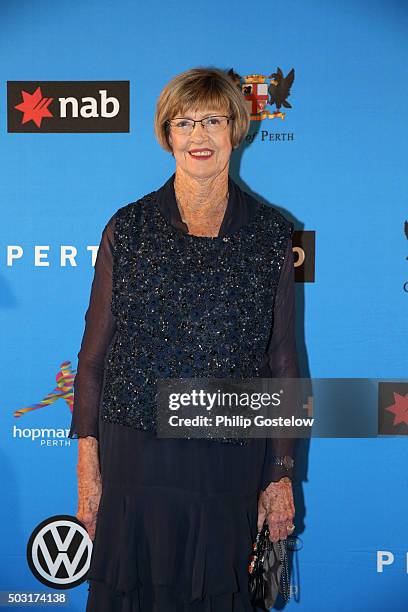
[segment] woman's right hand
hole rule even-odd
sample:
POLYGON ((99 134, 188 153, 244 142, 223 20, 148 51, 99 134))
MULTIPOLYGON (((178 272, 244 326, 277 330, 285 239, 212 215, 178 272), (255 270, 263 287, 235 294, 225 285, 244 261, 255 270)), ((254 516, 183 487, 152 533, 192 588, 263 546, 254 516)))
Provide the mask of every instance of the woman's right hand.
POLYGON ((91 540, 94 540, 96 527, 97 518, 100 500, 102 492, 102 485, 100 480, 84 481, 78 480, 78 508, 76 518, 83 523, 91 540))
POLYGON ((90 538, 94 540, 99 505, 102 492, 102 484, 99 461, 99 444, 97 438, 90 436, 78 439, 78 458, 77 471, 78 493, 78 508, 76 518, 84 524, 90 538))

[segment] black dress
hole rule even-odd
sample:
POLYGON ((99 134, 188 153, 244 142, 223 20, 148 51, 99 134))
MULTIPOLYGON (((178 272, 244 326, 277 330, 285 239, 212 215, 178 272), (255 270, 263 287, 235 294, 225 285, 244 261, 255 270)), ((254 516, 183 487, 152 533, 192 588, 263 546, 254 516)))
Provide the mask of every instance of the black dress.
MULTIPOLYGON (((115 213, 106 226, 102 235, 97 258, 74 386, 74 408, 69 438, 92 436, 98 439, 103 492, 100 502, 90 568, 88 573, 89 587, 87 610, 98 612, 254 612, 248 597, 248 560, 257 529, 257 507, 259 494, 269 483, 287 475, 292 478, 292 471, 270 464, 271 455, 293 455, 295 441, 291 439, 252 439, 247 445, 219 444, 205 439, 157 439, 154 433, 100 420, 100 404, 103 390, 105 358, 115 335, 116 321, 111 309, 115 213)), ((278 285, 273 314, 273 329, 263 363, 262 376, 298 377, 295 335, 294 275, 292 245, 289 238, 278 285)), ((257 202, 229 178, 230 195, 219 235, 227 235, 248 224, 257 202)), ((189 231, 181 219, 175 198, 174 175, 157 192, 157 204, 167 220, 181 232, 189 231)))

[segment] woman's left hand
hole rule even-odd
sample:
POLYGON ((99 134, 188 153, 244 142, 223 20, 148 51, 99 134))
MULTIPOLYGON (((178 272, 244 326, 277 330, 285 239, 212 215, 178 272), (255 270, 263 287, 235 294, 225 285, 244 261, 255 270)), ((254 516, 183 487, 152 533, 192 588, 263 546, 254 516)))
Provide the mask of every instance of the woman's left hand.
POLYGON ((292 525, 295 513, 291 479, 286 476, 275 482, 271 482, 265 490, 261 492, 258 504, 258 518, 257 527, 260 532, 266 518, 270 533, 269 537, 271 541, 275 542, 281 539, 285 539, 294 531, 289 527, 292 525))

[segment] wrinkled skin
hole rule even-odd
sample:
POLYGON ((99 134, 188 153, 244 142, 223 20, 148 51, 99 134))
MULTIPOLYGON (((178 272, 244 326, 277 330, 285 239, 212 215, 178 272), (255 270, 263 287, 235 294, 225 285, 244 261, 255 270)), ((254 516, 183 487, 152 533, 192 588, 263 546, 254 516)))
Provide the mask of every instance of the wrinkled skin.
POLYGON ((101 483, 90 482, 88 483, 78 483, 78 508, 76 516, 84 525, 88 533, 89 537, 93 540, 95 535, 97 516, 102 491, 102 487, 101 483))
POLYGON ((98 442, 96 438, 89 436, 78 440, 78 454, 77 475, 78 497, 78 506, 76 518, 81 521, 87 530, 89 537, 93 540, 95 536, 97 517, 100 500, 102 492, 102 484, 99 466, 98 449, 98 442))
POLYGON ((258 503, 258 518, 257 527, 260 532, 266 519, 270 533, 269 540, 276 542, 280 539, 285 539, 293 532, 288 528, 293 522, 295 511, 291 479, 287 477, 283 477, 278 482, 271 482, 265 490, 261 492, 258 503))
MULTIPOLYGON (((172 147, 176 163, 174 186, 176 198, 182 219, 188 227, 188 233, 199 236, 217 236, 219 231, 228 201, 228 181, 229 165, 232 148, 229 126, 221 133, 208 134, 201 124, 197 122, 191 135, 180 135, 170 130, 169 141, 172 147), (210 148, 214 153, 210 159, 202 161, 190 157, 189 150, 210 148)), ((184 116, 197 120, 213 115, 229 115, 228 109, 216 109, 208 107, 198 110, 191 109, 186 111, 184 116)))

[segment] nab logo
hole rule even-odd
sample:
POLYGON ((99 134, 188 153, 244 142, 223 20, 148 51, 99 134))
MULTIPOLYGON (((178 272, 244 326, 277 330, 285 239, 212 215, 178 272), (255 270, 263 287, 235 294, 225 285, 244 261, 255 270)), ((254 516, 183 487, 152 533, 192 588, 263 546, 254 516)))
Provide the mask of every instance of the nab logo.
POLYGON ((40 133, 61 132, 129 132, 129 81, 45 81, 40 83, 31 81, 7 81, 7 92, 8 132, 36 132, 40 133))
POLYGON ((92 542, 85 528, 75 517, 68 515, 58 515, 46 519, 35 528, 29 539, 27 547, 27 558, 30 569, 36 578, 43 584, 49 587, 60 589, 67 589, 75 587, 85 581, 90 564, 92 549, 92 542))
POLYGON ((408 435, 408 382, 380 382, 378 388, 378 431, 379 435, 408 435))
POLYGON ((53 116, 48 109, 49 105, 53 98, 43 98, 42 96, 40 87, 38 87, 35 92, 31 95, 27 92, 23 90, 22 92, 23 102, 14 107, 23 113, 22 123, 25 123, 32 120, 38 127, 41 127, 41 122, 44 117, 51 117, 53 116))

